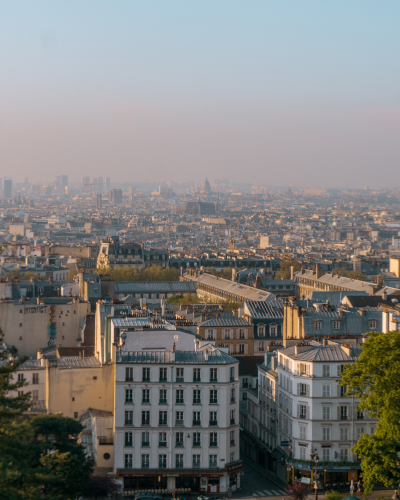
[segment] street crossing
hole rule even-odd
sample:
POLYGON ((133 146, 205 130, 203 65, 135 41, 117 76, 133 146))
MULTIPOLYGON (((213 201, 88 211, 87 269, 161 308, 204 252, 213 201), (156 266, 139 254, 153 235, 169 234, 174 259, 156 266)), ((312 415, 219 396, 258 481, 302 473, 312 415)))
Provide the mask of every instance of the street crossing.
POLYGON ((272 489, 268 490, 263 490, 255 491, 250 498, 252 497, 255 498, 278 496, 282 497, 288 495, 281 489, 272 489))

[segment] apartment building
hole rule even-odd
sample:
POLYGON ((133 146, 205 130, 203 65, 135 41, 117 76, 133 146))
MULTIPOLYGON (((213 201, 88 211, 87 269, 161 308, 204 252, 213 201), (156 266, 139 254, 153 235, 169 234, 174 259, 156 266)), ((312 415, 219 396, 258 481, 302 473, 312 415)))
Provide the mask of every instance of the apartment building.
POLYGON ((227 347, 231 355, 248 355, 253 356, 254 352, 254 326, 252 323, 240 318, 225 318, 215 317, 203 322, 198 325, 198 334, 203 340, 215 342, 215 346, 227 347))
POLYGON ((178 488, 189 488, 193 491, 203 491, 213 493, 226 492, 229 486, 234 490, 240 486, 240 472, 243 467, 239 457, 239 413, 238 360, 209 345, 195 351, 175 351, 174 345, 171 351, 120 351, 116 353, 115 392, 115 427, 114 472, 123 482, 125 491, 149 489, 172 491, 178 488))

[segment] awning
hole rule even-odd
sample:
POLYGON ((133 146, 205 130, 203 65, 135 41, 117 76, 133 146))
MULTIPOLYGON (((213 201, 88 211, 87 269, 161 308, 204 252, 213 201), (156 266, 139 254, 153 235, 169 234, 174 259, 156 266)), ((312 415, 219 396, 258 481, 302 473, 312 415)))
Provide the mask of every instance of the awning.
POLYGON ((275 449, 271 454, 272 457, 278 460, 285 457, 286 455, 285 453, 278 448, 275 448, 275 449))

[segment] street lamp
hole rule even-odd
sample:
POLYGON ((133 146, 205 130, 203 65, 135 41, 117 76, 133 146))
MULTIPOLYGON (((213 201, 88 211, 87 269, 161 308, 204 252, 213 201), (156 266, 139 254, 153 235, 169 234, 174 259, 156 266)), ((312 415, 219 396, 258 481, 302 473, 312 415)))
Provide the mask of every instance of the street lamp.
POLYGON ((310 459, 315 461, 315 471, 314 475, 315 481, 314 485, 315 493, 315 500, 318 500, 318 482, 319 476, 317 468, 318 464, 319 458, 316 452, 317 451, 312 448, 311 447, 310 454, 310 459))

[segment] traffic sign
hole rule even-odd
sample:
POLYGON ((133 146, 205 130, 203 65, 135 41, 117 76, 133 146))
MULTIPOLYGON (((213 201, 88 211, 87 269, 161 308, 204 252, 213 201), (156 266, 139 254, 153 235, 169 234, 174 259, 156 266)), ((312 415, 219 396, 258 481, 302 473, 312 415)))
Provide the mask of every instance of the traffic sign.
POLYGON ((315 472, 314 477, 317 481, 318 480, 320 476, 317 472, 316 474, 315 472))
POLYGON ((289 446, 289 441, 281 441, 281 447, 284 447, 289 446))

